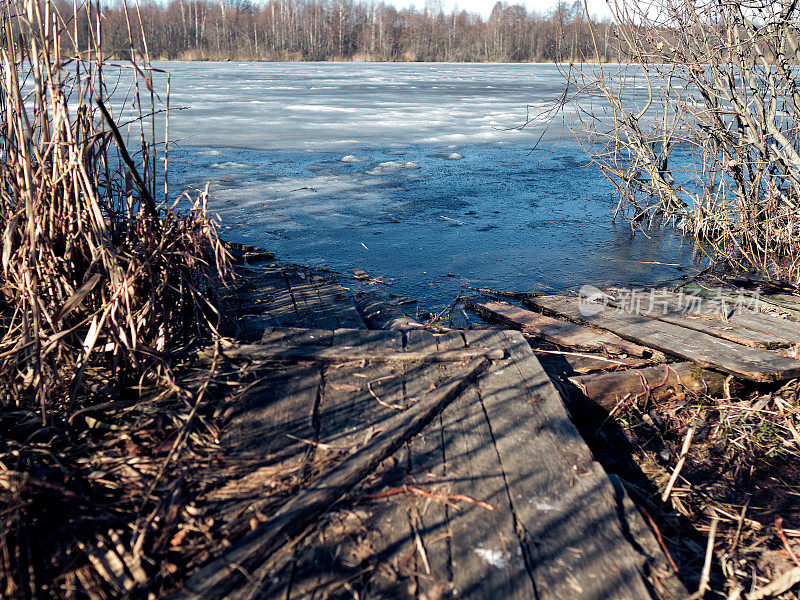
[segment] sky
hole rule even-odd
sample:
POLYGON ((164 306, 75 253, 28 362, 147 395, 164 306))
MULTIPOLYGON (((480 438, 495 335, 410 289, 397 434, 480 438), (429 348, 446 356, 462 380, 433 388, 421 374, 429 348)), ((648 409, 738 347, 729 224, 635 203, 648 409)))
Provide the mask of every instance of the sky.
MULTIPOLYGON (((442 0, 445 13, 450 13, 454 8, 480 14, 484 17, 488 17, 497 0, 442 0)), ((503 0, 508 4, 520 4, 524 6, 530 11, 534 11, 544 13, 550 10, 556 4, 556 0, 503 0)), ((601 16, 607 16, 609 12, 605 0, 589 0, 589 10, 592 15, 601 16)), ((388 2, 400 8, 415 6, 420 9, 424 8, 425 0, 388 0, 388 2)))

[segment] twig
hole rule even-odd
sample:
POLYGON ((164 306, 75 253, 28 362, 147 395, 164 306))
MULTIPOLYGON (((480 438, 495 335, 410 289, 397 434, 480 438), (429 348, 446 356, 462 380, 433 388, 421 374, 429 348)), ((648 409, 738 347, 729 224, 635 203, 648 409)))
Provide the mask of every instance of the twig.
POLYGON ((573 352, 559 351, 545 350, 536 348, 532 351, 535 353, 543 353, 557 355, 583 357, 624 366, 628 365, 629 363, 622 361, 615 360, 590 354, 573 352))
POLYGON ((438 314, 425 323, 425 326, 429 326, 433 325, 441 319, 441 318, 447 311, 452 309, 455 305, 461 298, 462 295, 460 291, 457 296, 438 314))
POLYGON ((800 559, 793 549, 782 527, 783 519, 782 517, 777 517, 775 521, 775 525, 776 531, 784 547, 791 558, 796 565, 800 568, 800 559))
POLYGON ((704 596, 709 589, 710 574, 712 562, 716 534, 719 518, 715 513, 714 515, 709 530, 707 546, 705 556, 704 564, 701 575, 698 591, 686 598, 686 600, 698 600, 704 596))
POLYGON ((224 597, 241 582, 242 574, 229 566, 235 563, 248 571, 267 559, 289 539, 294 539, 321 515, 335 507, 351 490, 389 456, 420 431, 465 390, 491 363, 485 358, 472 361, 410 408, 386 420, 383 431, 277 510, 268 521, 239 541, 226 552, 195 572, 186 582, 185 587, 173 594, 172 599, 193 600, 208 599, 224 597))
POLYGON ((97 97, 96 102, 111 131, 121 156, 140 192, 142 199, 147 210, 151 217, 158 218, 158 212, 156 203, 138 172, 135 165, 128 152, 125 144, 119 131, 110 114, 101 99, 97 97))
POLYGON ((373 390, 371 386, 374 382, 375 383, 396 377, 395 375, 387 375, 367 382, 366 386, 368 391, 377 402, 384 407, 389 408, 395 410, 402 410, 406 407, 398 404, 389 404, 380 399, 377 395, 373 390))
POLYGON ((747 595, 747 600, 759 600, 780 594, 788 590, 800 581, 800 567, 796 567, 781 575, 765 586, 752 592, 747 595))
POLYGON ((490 511, 494 510, 493 506, 485 502, 477 500, 465 495, 457 494, 448 494, 428 492, 417 487, 413 486, 404 486, 400 488, 396 488, 382 492, 362 496, 359 500, 366 499, 370 500, 387 498, 404 493, 408 493, 428 498, 442 502, 460 501, 476 505, 490 511))
POLYGON ((669 550, 664 541, 661 533, 655 522, 646 509, 641 506, 637 506, 640 511, 646 518, 656 536, 657 541, 664 552, 668 561, 676 574, 680 573, 678 566, 673 559, 669 550))
POLYGON ((683 466, 692 440, 693 432, 693 427, 689 427, 686 434, 678 462, 661 497, 663 502, 666 502, 669 498, 670 494, 683 466))

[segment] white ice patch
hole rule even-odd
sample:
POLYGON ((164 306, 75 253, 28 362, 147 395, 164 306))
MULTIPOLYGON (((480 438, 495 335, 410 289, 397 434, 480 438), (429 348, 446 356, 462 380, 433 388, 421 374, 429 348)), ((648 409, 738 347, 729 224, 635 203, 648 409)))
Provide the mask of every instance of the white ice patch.
POLYGON ((344 163, 356 163, 365 162, 369 160, 368 158, 360 156, 352 155, 348 155, 338 159, 344 163))
POLYGON ((410 161, 390 161, 381 163, 366 171, 367 174, 378 175, 397 173, 404 170, 412 170, 421 168, 418 164, 410 161))
POLYGON ((547 512, 560 509, 560 503, 556 502, 549 502, 549 501, 536 498, 529 498, 528 503, 533 505, 536 510, 544 512, 547 512))
POLYGON ((464 159, 464 156, 458 153, 451 153, 445 157, 445 160, 454 160, 452 161, 460 160, 464 159))
POLYGON ((489 549, 480 547, 474 549, 474 552, 479 555, 482 559, 490 565, 502 570, 508 566, 508 562, 503 552, 499 550, 489 549))
POLYGON ((223 163, 215 163, 209 166, 212 168, 221 169, 234 169, 239 170, 252 168, 252 166, 243 163, 231 162, 225 162, 223 163))

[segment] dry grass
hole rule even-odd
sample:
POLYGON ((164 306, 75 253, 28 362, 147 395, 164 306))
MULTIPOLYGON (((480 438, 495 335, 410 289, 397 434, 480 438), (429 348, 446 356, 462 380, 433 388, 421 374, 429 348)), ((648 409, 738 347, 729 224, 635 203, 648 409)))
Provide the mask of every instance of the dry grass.
MULTIPOLYGON (((795 434, 800 423, 797 380, 781 387, 749 389, 733 386, 731 398, 676 393, 655 403, 644 395, 622 402, 619 411, 601 427, 587 426, 583 432, 607 469, 622 475, 637 503, 656 523, 691 593, 700 588, 709 535, 713 532, 713 551, 707 593, 698 597, 746 598, 793 570, 796 565, 780 535, 784 536, 792 553, 800 552, 800 484, 800 438, 795 434), (676 482, 665 502, 662 495, 673 476, 676 482), (687 436, 690 441, 683 463, 675 478, 687 436)), ((796 599, 793 585, 768 597, 796 599)))
POLYGON ((0 224, 3 232, 0 313, 5 332, 0 343, 0 404, 22 408, 38 405, 44 424, 51 413, 75 402, 86 382, 87 367, 104 367, 103 379, 113 387, 164 375, 169 355, 191 340, 209 335, 217 318, 212 302, 215 279, 225 260, 212 220, 206 215, 205 192, 192 201, 187 195, 170 206, 156 201, 157 194, 154 71, 147 62, 131 60, 125 69, 113 68, 93 58, 100 56, 100 20, 90 24, 92 36, 79 49, 78 32, 70 32, 71 15, 61 15, 50 2, 21 1, 4 3, 1 106, 3 113, 0 172, 0 224), (131 123, 121 132, 114 123, 112 106, 131 123), (122 139, 125 133, 140 147, 131 159, 122 139), (130 85, 110 98, 109 81, 130 85), (178 206, 189 206, 184 214, 177 211, 178 206))
MULTIPOLYGON (((157 114, 163 115, 156 78, 169 79, 131 50, 130 60, 120 66, 102 63, 102 18, 90 6, 88 23, 59 10, 51 0, 5 0, 0 18, 0 110, 0 324, 0 598, 64 597, 108 598, 125 594, 155 574, 169 576, 168 562, 157 568, 149 557, 165 558, 171 546, 170 527, 196 480, 192 477, 214 443, 214 429, 208 419, 208 392, 214 380, 215 364, 195 372, 175 368, 193 346, 213 338, 219 318, 214 294, 227 269, 227 258, 206 209, 207 192, 171 199, 156 170, 167 151, 156 132, 157 114)), ((131 48, 141 43, 137 9, 128 10, 131 48)))

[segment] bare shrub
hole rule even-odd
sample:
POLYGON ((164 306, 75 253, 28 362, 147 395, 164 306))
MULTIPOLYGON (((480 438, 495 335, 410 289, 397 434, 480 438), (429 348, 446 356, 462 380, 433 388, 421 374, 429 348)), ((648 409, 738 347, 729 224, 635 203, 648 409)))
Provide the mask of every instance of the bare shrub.
POLYGON ((588 155, 615 187, 619 198, 617 214, 637 223, 677 225, 700 242, 700 246, 714 259, 796 284, 800 281, 799 223, 800 181, 800 91, 797 78, 797 21, 800 11, 796 1, 658 0, 632 3, 610 0, 621 54, 630 58, 625 64, 586 66, 569 71, 570 84, 577 90, 581 134, 588 155))

